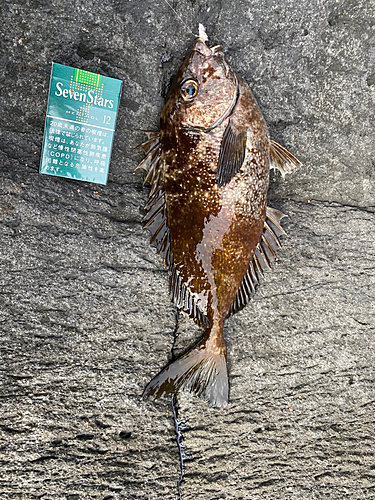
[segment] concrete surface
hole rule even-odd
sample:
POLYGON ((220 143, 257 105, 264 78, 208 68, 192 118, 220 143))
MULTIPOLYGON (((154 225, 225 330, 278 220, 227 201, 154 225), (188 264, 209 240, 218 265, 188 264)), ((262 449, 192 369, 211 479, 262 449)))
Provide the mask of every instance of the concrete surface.
MULTIPOLYGON (((1 334, 0 445, 0 499, 81 500, 176 499, 179 465, 170 400, 146 404, 139 399, 145 384, 171 358, 171 350, 185 348, 200 332, 192 322, 177 313, 169 299, 166 272, 141 225, 141 209, 147 197, 140 172, 132 173, 143 154, 133 149, 144 137, 139 130, 156 130, 165 92, 194 39, 163 0, 118 0, 88 1, 6 0, 1 4, 0 87, 0 330, 1 334), (38 175, 51 61, 123 79, 123 91, 107 187, 38 175)), ((226 411, 217 411, 189 394, 179 396, 180 416, 190 428, 182 432, 184 444, 194 459, 186 461, 182 500, 220 498, 261 500, 375 499, 374 379, 375 135, 375 1, 289 0, 208 1, 183 0, 172 2, 175 9, 195 34, 199 22, 205 24, 211 45, 221 43, 232 66, 250 83, 273 136, 304 161, 304 168, 282 180, 278 173, 271 173, 270 205, 288 213, 287 233, 277 264, 266 276, 249 306, 226 322, 225 334, 229 346, 231 401, 226 411)))

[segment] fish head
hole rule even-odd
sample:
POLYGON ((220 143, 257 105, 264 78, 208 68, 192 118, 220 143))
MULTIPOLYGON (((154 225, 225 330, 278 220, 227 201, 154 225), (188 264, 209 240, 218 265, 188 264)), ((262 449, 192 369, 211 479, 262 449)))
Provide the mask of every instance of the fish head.
POLYGON ((221 46, 210 48, 206 45, 204 37, 200 36, 194 42, 191 50, 179 70, 168 94, 162 114, 162 120, 181 128, 206 131, 212 129, 228 116, 235 105, 238 92, 238 82, 235 74, 225 60, 223 50, 221 46))

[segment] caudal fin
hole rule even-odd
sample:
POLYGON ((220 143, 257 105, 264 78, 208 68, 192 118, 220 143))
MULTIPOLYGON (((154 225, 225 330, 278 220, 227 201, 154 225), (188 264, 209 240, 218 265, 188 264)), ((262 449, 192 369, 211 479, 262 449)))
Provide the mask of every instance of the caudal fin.
POLYGON ((226 356, 226 349, 224 345, 222 349, 216 349, 214 353, 207 349, 206 344, 207 338, 205 338, 195 346, 195 347, 162 370, 146 387, 143 393, 143 399, 149 399, 153 400, 168 394, 175 393, 181 390, 189 391, 209 401, 212 406, 223 408, 228 404, 228 380, 226 356))

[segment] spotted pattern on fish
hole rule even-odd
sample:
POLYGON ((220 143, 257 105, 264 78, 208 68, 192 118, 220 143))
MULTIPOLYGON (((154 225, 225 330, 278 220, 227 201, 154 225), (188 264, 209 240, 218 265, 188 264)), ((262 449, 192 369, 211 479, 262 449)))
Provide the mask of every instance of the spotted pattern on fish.
POLYGON ((145 223, 151 233, 151 242, 163 257, 169 271, 171 297, 177 307, 181 308, 206 329, 203 338, 188 352, 169 365, 146 386, 143 397, 152 399, 187 389, 208 400, 215 406, 224 407, 228 401, 227 349, 222 334, 225 318, 245 306, 253 296, 262 274, 276 258, 276 251, 280 244, 279 237, 284 232, 280 224, 283 214, 266 206, 270 168, 278 168, 283 175, 300 167, 300 162, 282 146, 269 139, 265 123, 249 87, 227 64, 221 46, 207 48, 205 31, 200 26, 200 34, 174 80, 161 114, 159 133, 151 133, 142 146, 147 155, 139 165, 147 170, 145 182, 151 184, 150 196, 146 208, 145 223))

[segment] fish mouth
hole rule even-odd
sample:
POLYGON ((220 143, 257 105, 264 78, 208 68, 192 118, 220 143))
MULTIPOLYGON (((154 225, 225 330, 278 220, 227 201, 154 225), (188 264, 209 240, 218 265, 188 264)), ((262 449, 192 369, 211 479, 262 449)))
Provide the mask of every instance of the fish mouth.
MULTIPOLYGON (((220 44, 210 48, 206 45, 208 38, 203 25, 199 23, 199 34, 194 43, 192 48, 192 52, 197 52, 206 58, 218 56, 217 58, 224 66, 226 76, 228 76, 230 69, 224 58, 223 48, 220 44)), ((185 124, 181 124, 181 128, 194 132, 204 132, 206 133, 211 131, 221 124, 234 110, 238 101, 240 93, 240 86, 236 75, 234 72, 232 75, 235 85, 232 101, 222 116, 215 121, 210 127, 196 126, 185 124)))
MULTIPOLYGON (((199 34, 197 38, 203 43, 206 45, 207 40, 208 42, 208 37, 206 33, 205 28, 203 25, 204 24, 199 24, 199 34)), ((214 55, 220 52, 223 52, 223 47, 220 45, 218 45, 211 48, 212 55, 214 55)))
POLYGON ((212 55, 215 55, 221 52, 223 52, 223 47, 220 45, 218 45, 211 48, 212 55))

